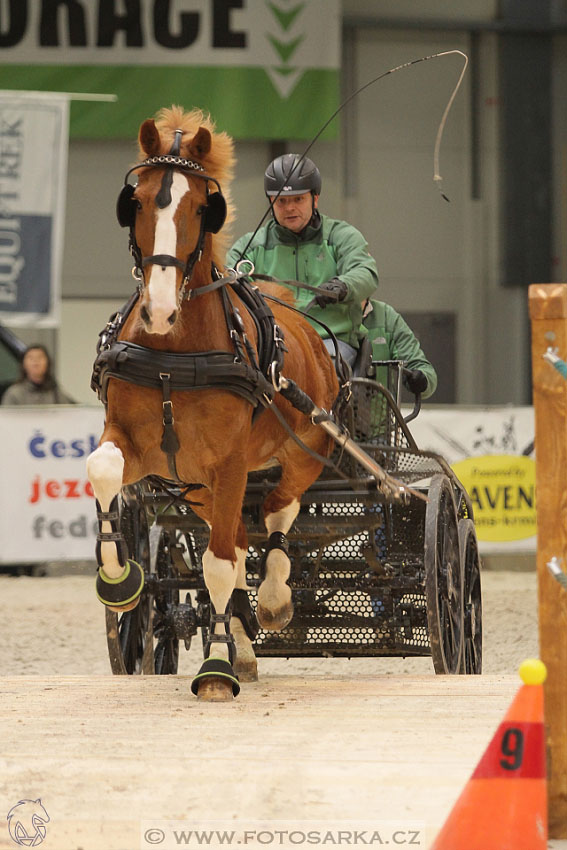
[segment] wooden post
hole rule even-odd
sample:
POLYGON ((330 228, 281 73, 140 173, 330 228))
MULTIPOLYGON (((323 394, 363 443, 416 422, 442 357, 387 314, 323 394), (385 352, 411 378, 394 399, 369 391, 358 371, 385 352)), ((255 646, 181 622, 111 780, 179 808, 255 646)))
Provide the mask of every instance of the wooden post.
POLYGON ((549 784, 549 838, 567 839, 567 592, 551 574, 547 564, 553 556, 562 559, 561 567, 567 570, 567 379, 543 357, 548 348, 555 349, 559 358, 567 363, 567 284, 534 284, 529 287, 529 307, 532 326, 532 352, 533 398, 535 416, 536 490, 538 537, 537 555, 540 655, 547 667, 548 675, 544 686, 548 752, 549 784))

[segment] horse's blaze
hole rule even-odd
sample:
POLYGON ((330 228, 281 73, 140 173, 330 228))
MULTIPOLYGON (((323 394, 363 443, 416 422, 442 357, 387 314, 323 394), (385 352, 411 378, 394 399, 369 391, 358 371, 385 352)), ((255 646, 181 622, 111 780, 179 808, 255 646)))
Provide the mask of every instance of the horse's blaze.
MULTIPOLYGON (((149 317, 149 323, 145 319, 147 332, 162 335, 167 334, 175 322, 178 314, 177 269, 173 266, 162 266, 152 264, 144 305, 146 313, 149 317)), ((179 172, 174 172, 171 188, 171 202, 166 207, 157 210, 155 217, 155 232, 152 254, 176 257, 178 237, 175 215, 183 199, 191 190, 186 175, 179 172)))

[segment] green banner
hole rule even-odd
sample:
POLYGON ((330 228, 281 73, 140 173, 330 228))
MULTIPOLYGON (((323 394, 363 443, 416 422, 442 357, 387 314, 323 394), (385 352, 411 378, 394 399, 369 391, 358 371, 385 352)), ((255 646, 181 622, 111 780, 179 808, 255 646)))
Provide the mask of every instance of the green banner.
MULTIPOLYGON (((187 109, 197 106, 210 113, 218 127, 238 139, 310 139, 328 119, 339 103, 340 23, 339 0, 132 0, 126 3, 115 0, 74 0, 70 3, 53 0, 21 0, 8 4, 4 15, 0 15, 0 89, 82 93, 115 94, 117 103, 72 101, 70 131, 72 137, 99 138, 132 138, 142 121, 162 107, 178 104, 187 109)), ((327 139, 337 135, 337 121, 324 133, 327 139)))
MULTIPOLYGON (((252 68, 106 67, 6 66, 0 69, 0 89, 109 93, 118 95, 117 103, 71 102, 70 135, 76 138, 131 138, 136 136, 141 122, 155 114, 158 109, 177 104, 188 110, 196 106, 209 112, 220 130, 224 130, 237 139, 273 139, 292 138, 300 140, 312 138, 338 106, 338 74, 328 70, 306 70, 288 97, 284 99, 277 94, 269 77, 262 69, 252 68)), ((334 122, 321 137, 329 139, 336 136, 338 122, 334 122)))

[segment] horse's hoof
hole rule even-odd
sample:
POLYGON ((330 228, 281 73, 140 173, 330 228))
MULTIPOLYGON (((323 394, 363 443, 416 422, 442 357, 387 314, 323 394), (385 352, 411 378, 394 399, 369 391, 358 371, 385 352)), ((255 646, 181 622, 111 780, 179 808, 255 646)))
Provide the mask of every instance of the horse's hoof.
POLYGON ((257 662, 252 643, 239 618, 233 616, 231 619, 230 628, 234 638, 236 646, 236 660, 234 664, 234 670, 236 674, 241 682, 253 682, 258 681, 257 662))
POLYGON ((262 628, 269 631, 280 631, 286 627, 292 619, 294 611, 291 601, 273 612, 265 608, 258 602, 256 613, 259 622, 262 628))
POLYGON ((237 659, 234 666, 234 670, 240 682, 250 683, 258 681, 258 677, 257 662, 255 656, 249 659, 247 658, 243 658, 239 655, 237 655, 237 659))
POLYGON ((140 599, 139 597, 132 602, 126 605, 121 607, 107 606, 111 611, 118 613, 122 613, 133 610, 139 603, 140 599))
POLYGON ((210 701, 227 701, 237 696, 240 691, 239 681, 229 661, 221 658, 210 657, 205 659, 199 671, 191 683, 191 692, 200 699, 210 701))
POLYGON ((233 692, 232 683, 228 680, 215 677, 208 677, 200 680, 197 691, 197 696, 199 700, 210 702, 223 702, 232 701, 234 697, 233 692))

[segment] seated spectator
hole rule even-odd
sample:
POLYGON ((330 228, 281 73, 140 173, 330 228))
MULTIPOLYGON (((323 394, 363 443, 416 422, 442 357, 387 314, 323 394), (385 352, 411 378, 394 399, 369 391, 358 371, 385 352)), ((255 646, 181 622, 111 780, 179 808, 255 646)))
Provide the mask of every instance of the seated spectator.
POLYGON ((28 347, 24 355, 21 367, 22 373, 20 378, 6 390, 2 398, 2 405, 38 405, 61 404, 71 404, 75 401, 61 390, 51 372, 51 359, 47 350, 43 345, 33 344, 28 347))

